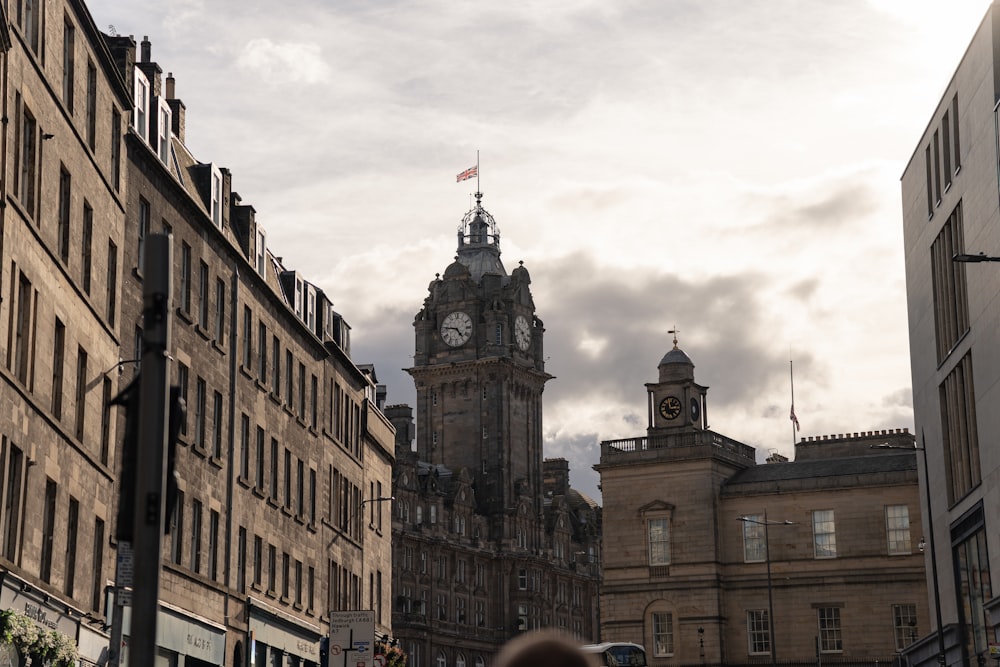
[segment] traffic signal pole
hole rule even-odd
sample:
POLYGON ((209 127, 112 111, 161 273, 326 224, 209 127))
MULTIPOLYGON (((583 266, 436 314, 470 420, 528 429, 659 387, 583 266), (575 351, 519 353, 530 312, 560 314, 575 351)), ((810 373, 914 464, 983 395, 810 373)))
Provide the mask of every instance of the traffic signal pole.
POLYGON ((166 468, 169 383, 169 367, 172 258, 170 235, 152 233, 145 242, 143 289, 142 357, 140 379, 140 394, 133 531, 134 571, 128 662, 130 667, 147 667, 154 664, 157 651, 156 631, 161 563, 161 540, 164 533, 165 505, 164 472, 166 468))

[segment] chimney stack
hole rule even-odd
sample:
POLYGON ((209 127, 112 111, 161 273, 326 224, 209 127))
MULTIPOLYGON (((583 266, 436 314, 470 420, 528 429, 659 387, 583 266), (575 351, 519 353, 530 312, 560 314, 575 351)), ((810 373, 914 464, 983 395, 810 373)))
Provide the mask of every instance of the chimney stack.
POLYGON ((146 63, 151 62, 151 43, 149 40, 148 36, 144 36, 141 45, 141 62, 146 63))

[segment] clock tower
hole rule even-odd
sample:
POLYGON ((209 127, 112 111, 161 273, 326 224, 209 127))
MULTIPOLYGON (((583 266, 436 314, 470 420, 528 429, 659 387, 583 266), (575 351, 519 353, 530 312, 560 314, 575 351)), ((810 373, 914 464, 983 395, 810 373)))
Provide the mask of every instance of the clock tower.
POLYGON ((545 383, 552 377, 544 371, 543 340, 544 328, 536 313, 530 289, 530 276, 523 263, 508 274, 500 259, 500 234, 493 216, 482 207, 482 193, 477 192, 475 206, 464 217, 457 233, 457 255, 454 261, 430 283, 424 304, 414 319, 415 351, 413 368, 407 369, 416 386, 416 446, 418 459, 459 472, 464 468, 472 481, 477 511, 490 518, 489 539, 517 538, 531 548, 541 537, 543 465, 542 440, 542 395, 545 383), (506 520, 516 514, 522 518, 506 520))
POLYGON ((707 388, 694 382, 694 365, 690 358, 678 347, 677 333, 674 329, 673 347, 661 360, 658 365, 659 382, 646 384, 648 396, 648 425, 647 434, 651 437, 676 433, 680 431, 703 430, 707 429, 706 402, 707 388))

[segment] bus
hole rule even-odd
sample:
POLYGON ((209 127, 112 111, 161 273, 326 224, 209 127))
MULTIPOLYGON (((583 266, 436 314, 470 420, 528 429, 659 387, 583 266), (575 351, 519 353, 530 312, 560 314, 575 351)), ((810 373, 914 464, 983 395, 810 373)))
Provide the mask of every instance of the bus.
POLYGON ((605 642, 600 644, 586 645, 581 647, 584 652, 598 655, 600 667, 647 667, 645 650, 641 645, 628 642, 605 642))

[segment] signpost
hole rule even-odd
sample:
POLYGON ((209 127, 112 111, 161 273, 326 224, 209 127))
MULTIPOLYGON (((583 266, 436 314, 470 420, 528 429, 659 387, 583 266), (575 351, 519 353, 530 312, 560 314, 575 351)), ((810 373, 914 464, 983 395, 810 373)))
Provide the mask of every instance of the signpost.
MULTIPOLYGON (((341 667, 374 667, 374 630, 375 612, 371 610, 346 611, 331 612, 330 627, 330 657, 342 655, 341 667)), ((331 667, 335 663, 331 658, 331 667)))

